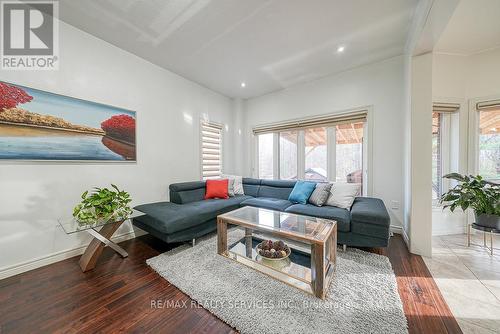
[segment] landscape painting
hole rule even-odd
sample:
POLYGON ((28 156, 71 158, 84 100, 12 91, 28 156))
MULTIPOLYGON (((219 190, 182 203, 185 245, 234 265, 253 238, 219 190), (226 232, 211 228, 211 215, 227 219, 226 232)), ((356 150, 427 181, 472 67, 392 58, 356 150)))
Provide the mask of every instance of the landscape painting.
POLYGON ((0 82, 0 160, 54 160, 69 161, 73 160, 92 161, 136 161, 136 113, 128 110, 51 93, 8 83, 0 82))

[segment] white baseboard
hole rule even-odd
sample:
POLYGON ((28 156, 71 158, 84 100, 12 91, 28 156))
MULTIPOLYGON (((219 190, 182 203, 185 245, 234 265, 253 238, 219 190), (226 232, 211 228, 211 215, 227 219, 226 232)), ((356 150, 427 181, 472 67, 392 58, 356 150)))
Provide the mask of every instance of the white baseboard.
MULTIPOLYGON (((76 256, 83 254, 84 251, 88 245, 84 245, 79 247, 56 252, 51 254, 13 265, 8 267, 0 268, 0 280, 9 277, 35 269, 57 262, 76 256)), ((113 242, 117 243, 140 236, 146 233, 141 230, 134 230, 112 237, 113 242)))

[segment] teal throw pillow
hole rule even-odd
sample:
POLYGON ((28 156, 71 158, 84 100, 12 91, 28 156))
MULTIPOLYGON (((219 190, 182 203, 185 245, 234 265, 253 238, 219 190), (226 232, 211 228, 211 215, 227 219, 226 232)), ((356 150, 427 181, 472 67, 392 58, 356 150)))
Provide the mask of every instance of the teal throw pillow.
POLYGON ((288 199, 290 201, 293 203, 304 204, 306 204, 309 198, 315 189, 316 185, 316 183, 315 182, 303 181, 297 181, 288 199))

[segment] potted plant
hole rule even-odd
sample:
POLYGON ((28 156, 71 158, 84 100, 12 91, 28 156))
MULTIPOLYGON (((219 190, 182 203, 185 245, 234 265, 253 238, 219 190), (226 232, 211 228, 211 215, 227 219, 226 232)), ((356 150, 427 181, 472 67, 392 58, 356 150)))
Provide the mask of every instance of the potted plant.
POLYGON ((92 192, 86 191, 81 195, 82 201, 74 208, 73 215, 80 225, 88 225, 100 223, 112 220, 117 221, 127 219, 133 211, 128 204, 132 201, 129 194, 129 193, 121 190, 116 186, 112 184, 112 189, 95 187, 92 192))
POLYGON ((464 211, 469 208, 474 209, 476 224, 485 227, 500 230, 500 185, 495 183, 484 180, 480 175, 475 176, 471 175, 463 175, 456 173, 451 173, 442 177, 445 178, 455 180, 460 183, 441 196, 440 202, 445 204, 443 208, 448 208, 453 212, 458 206, 464 211))

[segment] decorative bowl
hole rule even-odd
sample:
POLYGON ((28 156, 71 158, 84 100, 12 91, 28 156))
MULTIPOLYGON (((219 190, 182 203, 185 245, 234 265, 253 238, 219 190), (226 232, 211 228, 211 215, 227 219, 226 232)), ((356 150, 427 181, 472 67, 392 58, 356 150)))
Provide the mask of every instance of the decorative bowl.
POLYGON ((256 246, 256 251, 258 255, 262 257, 262 259, 272 261, 277 261, 281 260, 286 259, 290 256, 291 250, 288 246, 281 241, 264 240, 256 246), (270 254, 276 254, 276 252, 280 252, 280 255, 276 256, 270 254))

